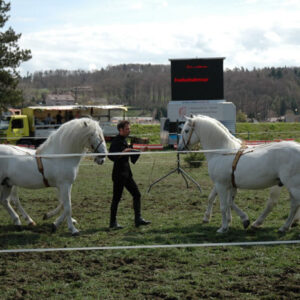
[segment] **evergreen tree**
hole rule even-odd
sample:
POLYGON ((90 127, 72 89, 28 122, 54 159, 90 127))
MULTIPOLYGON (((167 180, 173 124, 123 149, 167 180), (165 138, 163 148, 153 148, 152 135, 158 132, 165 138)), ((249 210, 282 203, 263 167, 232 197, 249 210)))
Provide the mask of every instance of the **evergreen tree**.
POLYGON ((0 109, 20 103, 22 99, 21 91, 17 89, 17 87, 19 80, 19 73, 17 69, 20 66, 21 62, 28 61, 31 57, 31 50, 21 50, 17 43, 22 34, 16 34, 14 30, 10 27, 5 30, 4 27, 9 18, 7 14, 10 10, 10 2, 6 3, 4 0, 0 0, 0 109))

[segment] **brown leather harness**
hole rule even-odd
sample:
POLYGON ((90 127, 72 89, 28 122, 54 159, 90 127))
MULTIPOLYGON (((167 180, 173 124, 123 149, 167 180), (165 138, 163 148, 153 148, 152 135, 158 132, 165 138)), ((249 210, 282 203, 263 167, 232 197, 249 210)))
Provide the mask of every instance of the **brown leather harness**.
POLYGON ((244 143, 244 146, 243 143, 241 147, 236 154, 232 164, 232 171, 231 176, 232 186, 235 188, 237 188, 235 180, 234 172, 235 172, 238 162, 244 151, 247 147, 244 143))
MULTIPOLYGON (((237 167, 237 165, 241 156, 244 154, 245 149, 249 148, 243 140, 241 147, 236 154, 232 164, 232 169, 231 178, 232 186, 235 188, 237 188, 237 185, 236 185, 234 173, 237 167)), ((255 150, 252 150, 246 153, 252 152, 255 150)))
MULTIPOLYGON (((47 179, 44 174, 44 168, 43 166, 41 157, 36 156, 36 159, 39 172, 42 174, 43 178, 44 185, 47 187, 50 187, 50 185, 47 179)), ((39 155, 38 149, 36 152, 36 155, 39 155)))
MULTIPOLYGON (((39 157, 35 156, 39 172, 42 174, 43 178, 44 185, 47 187, 50 187, 50 185, 44 174, 44 170, 42 162, 41 157, 39 157)), ((19 147, 16 147, 12 145, 10 145, 11 147, 23 152, 29 155, 33 155, 32 154, 19 147)), ((39 155, 39 151, 37 149, 36 151, 36 155, 39 155)))

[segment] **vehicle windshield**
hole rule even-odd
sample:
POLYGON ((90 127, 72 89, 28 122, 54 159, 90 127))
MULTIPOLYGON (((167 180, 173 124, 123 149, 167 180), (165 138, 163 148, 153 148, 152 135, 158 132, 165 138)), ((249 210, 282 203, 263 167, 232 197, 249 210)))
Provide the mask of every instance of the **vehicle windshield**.
POLYGON ((9 126, 9 119, 5 118, 6 119, 2 118, 0 120, 0 130, 7 130, 9 126))

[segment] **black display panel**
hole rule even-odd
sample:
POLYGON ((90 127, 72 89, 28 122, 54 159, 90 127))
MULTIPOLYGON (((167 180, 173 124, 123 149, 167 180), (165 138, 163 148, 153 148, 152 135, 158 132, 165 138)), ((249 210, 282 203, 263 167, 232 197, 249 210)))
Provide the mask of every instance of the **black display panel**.
POLYGON ((197 58, 198 59, 170 59, 171 63, 171 86, 172 100, 217 100, 224 99, 224 90, 223 67, 223 62, 224 58, 205 58, 201 59, 197 58))

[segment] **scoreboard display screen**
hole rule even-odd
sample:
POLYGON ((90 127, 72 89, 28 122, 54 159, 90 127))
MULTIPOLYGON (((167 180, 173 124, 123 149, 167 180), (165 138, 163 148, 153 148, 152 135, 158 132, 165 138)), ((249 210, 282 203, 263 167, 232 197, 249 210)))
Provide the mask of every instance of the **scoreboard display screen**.
POLYGON ((180 100, 217 100, 224 99, 223 62, 224 58, 197 58, 195 59, 170 59, 171 63, 171 87, 172 99, 173 101, 180 100))

